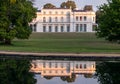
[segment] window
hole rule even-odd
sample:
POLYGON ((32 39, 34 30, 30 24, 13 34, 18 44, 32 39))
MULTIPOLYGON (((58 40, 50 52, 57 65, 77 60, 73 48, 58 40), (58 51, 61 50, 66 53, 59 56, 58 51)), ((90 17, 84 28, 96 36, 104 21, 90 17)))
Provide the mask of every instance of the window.
POLYGON ((55 63, 55 68, 57 68, 57 63, 55 63))
POLYGON ((43 72, 44 73, 46 73, 45 69, 43 72))
POLYGON ((82 21, 82 16, 80 16, 80 21, 82 21))
POLYGON ((46 14, 46 12, 43 12, 43 14, 46 14))
POLYGON ((50 12, 49 10, 49 14, 52 14, 51 10, 50 12))
POLYGON ((79 24, 76 24, 76 32, 79 32, 79 24))
POLYGON ((70 25, 67 25, 67 32, 70 32, 70 25))
POLYGON ((85 17, 84 15, 84 21, 88 20, 87 19, 86 15, 85 17))
POLYGON ((46 17, 43 17, 43 22, 46 22, 46 17))
POLYGON ((55 32, 58 32, 58 26, 55 26, 55 32))
POLYGON ((80 24, 80 31, 82 31, 82 24, 80 24))
POLYGON ((51 61, 49 64, 49 68, 53 67, 52 66, 51 61))
POLYGON ((76 21, 78 21, 78 16, 76 16, 76 21))
POLYGON ((52 22, 52 19, 53 18, 49 17, 49 22, 52 22))
POLYGON ((49 26, 49 32, 52 32, 52 26, 49 26))
POLYGON ((82 69, 82 64, 80 64, 80 69, 82 69))
POLYGON ((86 69, 87 68, 85 63, 84 65, 84 69, 86 69))
POLYGON ((59 18, 55 17, 55 22, 58 22, 58 19, 59 18))
POLYGON ((76 64, 76 68, 78 69, 78 64, 76 64))
POLYGON ((57 10, 55 13, 56 14, 58 14, 57 10))
POLYGON ((88 25, 84 24, 84 32, 86 32, 87 26, 88 25))
POLYGON ((63 17, 61 17, 61 22, 63 22, 63 17))
POLYGON ((43 66, 45 69, 46 66, 45 62, 43 62, 43 66))
POLYGON ((93 23, 95 21, 95 17, 93 17, 93 23))
POLYGON ((33 29, 34 32, 36 32, 36 24, 32 25, 34 26, 33 29))
POLYGON ((43 26, 43 32, 46 32, 46 26, 43 26))
POLYGON ((62 25, 61 28, 61 32, 64 32, 64 29, 62 25))
POLYGON ((64 14, 63 10, 61 13, 62 14, 64 14))
POLYGON ((63 63, 61 63, 61 68, 63 68, 63 63))

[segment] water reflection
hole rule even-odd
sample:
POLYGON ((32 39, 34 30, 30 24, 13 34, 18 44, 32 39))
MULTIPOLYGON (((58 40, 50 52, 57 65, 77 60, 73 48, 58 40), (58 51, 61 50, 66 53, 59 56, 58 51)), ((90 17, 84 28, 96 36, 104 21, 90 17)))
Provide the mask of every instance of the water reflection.
POLYGON ((0 84, 55 84, 69 84, 67 83, 76 84, 113 84, 119 84, 120 82, 120 62, 106 61, 107 62, 99 61, 73 61, 55 60, 28 60, 4 59, 0 59, 0 84))
POLYGON ((36 73, 41 74, 41 76, 49 80, 53 78, 54 77, 60 77, 61 80, 69 82, 75 82, 76 77, 80 74, 80 75, 84 75, 85 78, 92 78, 95 72, 96 68, 95 62, 93 61, 60 61, 56 60, 58 61, 52 60, 34 60, 31 62, 32 66, 32 67, 30 71, 36 73))
POLYGON ((31 69, 30 62, 29 60, 17 60, 7 59, 9 60, 5 59, 0 59, 0 84, 35 84, 36 82, 36 80, 34 78, 34 74, 29 72, 30 67, 31 69))
POLYGON ((96 74, 95 75, 98 80, 100 84, 120 84, 120 62, 101 62, 97 64, 96 74))

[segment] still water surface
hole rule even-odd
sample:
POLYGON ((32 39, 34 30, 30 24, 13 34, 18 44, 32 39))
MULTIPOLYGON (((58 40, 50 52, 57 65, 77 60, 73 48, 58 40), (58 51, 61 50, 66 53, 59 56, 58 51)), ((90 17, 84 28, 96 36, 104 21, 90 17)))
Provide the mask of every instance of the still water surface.
POLYGON ((5 59, 0 59, 0 84, 119 84, 120 82, 120 62, 116 61, 86 61, 66 60, 43 60, 39 59, 33 60, 29 60, 23 59, 25 60, 11 59, 7 59, 3 58, 5 59))

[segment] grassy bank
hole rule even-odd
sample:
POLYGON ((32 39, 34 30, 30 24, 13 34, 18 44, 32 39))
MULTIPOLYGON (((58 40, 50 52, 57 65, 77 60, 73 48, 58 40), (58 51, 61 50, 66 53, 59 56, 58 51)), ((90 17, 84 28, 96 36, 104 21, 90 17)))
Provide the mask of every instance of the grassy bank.
POLYGON ((7 51, 12 51, 33 52, 60 52, 65 53, 63 52, 68 53, 120 53, 120 44, 115 43, 111 43, 104 40, 105 39, 100 39, 96 38, 95 34, 93 33, 33 33, 28 40, 22 40, 14 39, 13 43, 14 44, 10 46, 6 46, 0 45, 0 50, 7 51))

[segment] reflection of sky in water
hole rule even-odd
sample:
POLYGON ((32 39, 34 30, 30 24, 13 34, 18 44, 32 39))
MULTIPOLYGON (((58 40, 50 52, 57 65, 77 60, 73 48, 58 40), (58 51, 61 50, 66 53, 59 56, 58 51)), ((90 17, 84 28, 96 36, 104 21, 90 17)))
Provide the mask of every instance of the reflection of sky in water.
MULTIPOLYGON (((65 82, 60 79, 60 77, 53 77, 52 79, 48 80, 42 77, 38 74, 36 75, 35 76, 36 80, 37 78, 37 84, 68 84, 66 81, 65 82)), ((69 83, 70 84, 98 84, 97 81, 97 79, 91 78, 86 78, 82 75, 78 75, 78 76, 75 80, 75 82, 69 83)))

